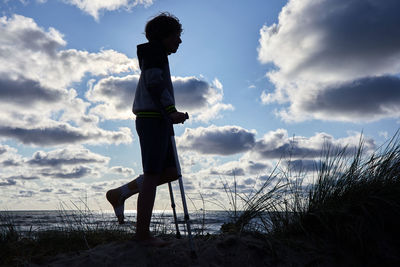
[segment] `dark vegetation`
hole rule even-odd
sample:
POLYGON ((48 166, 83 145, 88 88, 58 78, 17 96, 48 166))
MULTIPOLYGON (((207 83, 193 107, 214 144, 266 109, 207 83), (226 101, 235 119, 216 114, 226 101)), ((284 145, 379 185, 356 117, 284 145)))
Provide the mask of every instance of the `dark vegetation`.
POLYGON ((229 231, 255 231, 264 230, 266 239, 273 243, 273 246, 279 247, 284 243, 304 256, 309 255, 315 260, 311 265, 348 266, 400 266, 400 140, 397 134, 386 145, 371 155, 364 155, 362 140, 358 148, 354 150, 353 157, 348 157, 349 149, 337 150, 330 148, 317 168, 316 181, 309 185, 303 185, 303 181, 307 174, 298 173, 294 175, 288 170, 272 174, 263 187, 250 197, 244 197, 244 211, 232 223, 223 225, 222 230, 229 231), (258 218, 258 224, 251 223, 258 218))

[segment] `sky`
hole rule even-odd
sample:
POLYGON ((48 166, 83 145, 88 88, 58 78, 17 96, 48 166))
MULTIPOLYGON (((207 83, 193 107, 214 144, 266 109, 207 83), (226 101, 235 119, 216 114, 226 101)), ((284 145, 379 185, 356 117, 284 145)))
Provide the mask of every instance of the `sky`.
MULTIPOLYGON (((235 180, 239 194, 247 194, 260 187, 278 164, 279 169, 310 171, 304 184, 311 183, 315 168, 328 146, 340 149, 357 146, 362 135, 366 153, 371 153, 387 142, 399 128, 400 102, 400 2, 396 0, 288 0, 215 1, 206 0, 0 0, 0 210, 32 210, 57 209, 61 206, 87 205, 91 210, 111 210, 104 192, 130 181, 142 173, 140 149, 131 108, 140 72, 136 54, 136 45, 146 42, 144 28, 147 20, 165 10, 178 17, 183 26, 182 43, 177 53, 169 56, 170 66, 178 111, 189 112, 190 120, 175 127, 177 148, 183 172, 183 179, 190 209, 227 209, 231 208, 223 184, 232 187, 235 180)), ((168 210, 170 205, 167 185, 158 187, 155 209, 168 210)), ((135 196, 126 202, 126 209, 136 210, 135 196)), ((173 192, 180 193, 176 181, 173 192)))

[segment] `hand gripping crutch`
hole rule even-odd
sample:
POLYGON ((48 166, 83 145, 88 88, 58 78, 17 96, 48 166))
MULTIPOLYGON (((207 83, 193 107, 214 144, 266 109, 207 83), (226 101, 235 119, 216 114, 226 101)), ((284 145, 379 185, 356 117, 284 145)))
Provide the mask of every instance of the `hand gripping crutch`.
MULTIPOLYGON (((178 156, 176 146, 174 135, 172 130, 171 141, 172 147, 174 154, 177 172, 178 176, 178 180, 179 184, 183 207, 184 211, 184 218, 186 225, 188 233, 189 243, 191 251, 191 255, 192 257, 196 257, 196 253, 195 251, 191 233, 191 228, 189 215, 188 211, 187 206, 184 190, 182 178, 182 174, 178 156)), ((177 234, 177 238, 180 238, 180 234, 176 215, 175 205, 172 188, 170 181, 168 184, 169 188, 170 195, 171 201, 171 206, 173 210, 174 217, 177 234)), ((189 117, 187 113, 186 114, 186 119, 190 118, 189 117)))

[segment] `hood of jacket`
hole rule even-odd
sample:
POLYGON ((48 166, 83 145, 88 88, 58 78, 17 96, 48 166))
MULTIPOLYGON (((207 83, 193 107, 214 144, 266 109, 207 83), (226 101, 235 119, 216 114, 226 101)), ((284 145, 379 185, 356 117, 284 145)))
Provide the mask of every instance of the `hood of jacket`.
POLYGON ((149 42, 137 45, 137 55, 139 62, 139 66, 142 71, 146 69, 155 67, 162 68, 162 66, 166 63, 168 63, 167 54, 161 42, 157 42, 153 41, 155 42, 149 42))

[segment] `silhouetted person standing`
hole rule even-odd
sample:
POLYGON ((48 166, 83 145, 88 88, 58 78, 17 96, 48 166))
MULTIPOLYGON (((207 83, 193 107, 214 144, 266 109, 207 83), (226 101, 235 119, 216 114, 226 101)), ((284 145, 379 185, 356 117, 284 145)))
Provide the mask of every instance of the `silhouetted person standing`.
POLYGON ((115 189, 109 190, 106 195, 108 200, 112 205, 119 222, 124 223, 124 201, 135 193, 139 193, 137 205, 137 226, 136 239, 154 246, 161 246, 167 243, 162 240, 151 236, 149 228, 156 192, 156 186, 178 179, 178 175, 170 136, 172 129, 171 123, 183 123, 186 119, 185 113, 178 112, 175 107, 174 91, 169 68, 168 55, 176 52, 181 42, 180 36, 182 31, 182 26, 176 17, 168 13, 162 13, 146 23, 145 31, 148 42, 137 46, 137 54, 141 71, 141 75, 136 90, 133 106, 133 111, 136 116, 136 128, 140 141, 143 171, 143 175, 141 175, 129 183, 115 189))

